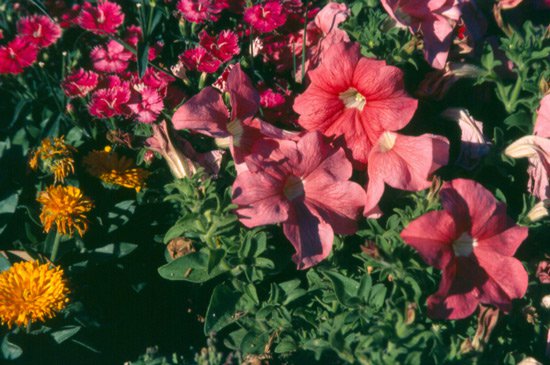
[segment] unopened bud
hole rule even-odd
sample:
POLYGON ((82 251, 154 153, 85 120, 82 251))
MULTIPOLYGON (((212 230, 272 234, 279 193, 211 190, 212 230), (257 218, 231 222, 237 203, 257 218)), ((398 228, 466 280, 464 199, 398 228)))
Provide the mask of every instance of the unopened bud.
POLYGON ((548 210, 550 207, 550 200, 544 200, 534 205, 532 209, 528 212, 527 217, 531 222, 535 222, 540 220, 548 216, 549 212, 548 210))

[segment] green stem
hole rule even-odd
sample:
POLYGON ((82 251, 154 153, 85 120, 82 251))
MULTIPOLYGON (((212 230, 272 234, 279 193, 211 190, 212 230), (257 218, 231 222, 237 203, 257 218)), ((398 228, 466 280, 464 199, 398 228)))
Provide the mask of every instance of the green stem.
POLYGON ((514 111, 517 100, 521 91, 522 82, 522 78, 519 74, 516 82, 508 100, 505 106, 508 113, 509 112, 510 113, 514 111))
POLYGON ((56 234, 55 236, 52 250, 50 259, 52 263, 55 262, 59 248, 60 243, 61 235, 58 230, 57 232, 56 230, 56 234))

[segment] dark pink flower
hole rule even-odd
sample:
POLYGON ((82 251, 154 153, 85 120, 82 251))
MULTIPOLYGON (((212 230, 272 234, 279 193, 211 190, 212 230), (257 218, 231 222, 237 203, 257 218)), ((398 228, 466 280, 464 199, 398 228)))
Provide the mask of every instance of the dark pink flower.
POLYGON ((61 35, 61 28, 47 16, 43 15, 34 15, 32 16, 24 17, 19 20, 17 24, 17 29, 20 36, 24 39, 34 44, 39 48, 47 47, 56 42, 61 35))
POLYGON ((293 245, 296 251, 293 259, 299 269, 306 269, 318 263, 327 257, 331 251, 334 234, 353 234, 356 230, 356 218, 365 199, 365 193, 358 184, 348 181, 352 174, 352 167, 342 149, 335 150, 323 142, 321 134, 317 132, 310 132, 297 141, 285 140, 273 140, 256 144, 255 150, 246 162, 252 167, 250 171, 240 172, 233 186, 233 202, 239 206, 237 213, 241 222, 249 228, 269 224, 282 223, 284 233, 293 245))
POLYGON ((123 22, 125 17, 120 6, 116 3, 105 0, 100 0, 95 7, 87 2, 84 3, 78 19, 79 25, 84 29, 97 34, 115 34, 118 28, 123 22))
POLYGON ((22 72, 24 68, 28 67, 36 61, 38 53, 36 45, 20 37, 16 37, 6 45, 0 47, 0 74, 18 74, 22 72))
POLYGON ((132 112, 137 121, 145 123, 151 123, 155 121, 164 107, 162 98, 156 89, 146 86, 143 84, 135 84, 133 88, 130 99, 127 104, 127 106, 132 112))
POLYGON ((132 53, 124 48, 121 44, 114 40, 110 40, 106 45, 100 45, 93 48, 90 53, 90 57, 93 63, 94 69, 101 72, 114 73, 120 73, 126 70, 129 64, 129 61, 132 57, 132 53))
POLYGON ((60 26, 63 28, 68 28, 74 25, 78 25, 79 23, 79 17, 82 6, 77 4, 73 4, 70 10, 65 10, 63 14, 61 14, 60 26))
POLYGON ((200 45, 223 63, 224 63, 230 60, 235 56, 239 54, 240 50, 238 43, 238 37, 236 33, 230 30, 224 30, 215 38, 210 36, 203 30, 199 35, 200 45))
POLYGON ((87 71, 81 68, 74 71, 66 76, 62 83, 63 90, 68 97, 84 97, 90 92, 94 90, 98 84, 98 74, 92 71, 87 71))
POLYGON ((179 56, 180 61, 182 61, 187 68, 191 70, 197 70, 201 72, 212 73, 216 72, 222 63, 220 60, 213 56, 209 51, 202 47, 196 47, 198 48, 189 49, 179 56))
POLYGON ((322 63, 314 70, 308 73, 311 82, 305 92, 297 97, 294 104, 294 110, 300 115, 298 123, 307 130, 318 130, 328 137, 344 135, 347 147, 351 152, 354 160, 363 164, 367 163, 369 152, 384 131, 396 131, 408 124, 417 109, 417 101, 408 96, 404 88, 402 71, 396 67, 388 66, 386 62, 362 57, 357 43, 340 43, 331 47, 323 57, 322 63))
POLYGON ((385 188, 385 184, 397 189, 412 191, 419 191, 430 187, 431 183, 429 179, 435 170, 447 164, 449 155, 449 144, 446 138, 429 134, 418 136, 407 136, 392 132, 384 132, 374 146, 369 155, 367 169, 368 173, 367 198, 363 215, 370 217, 377 217, 381 214, 377 206, 385 188))
POLYGON ((131 93, 130 94, 129 84, 126 82, 121 85, 107 89, 101 89, 94 92, 88 105, 88 109, 91 115, 101 118, 108 118, 119 115, 127 114, 127 108, 126 103, 129 101, 131 93))
POLYGON ((246 9, 244 13, 244 21, 250 25, 256 30, 261 33, 268 33, 282 26, 286 21, 287 16, 280 2, 278 1, 268 1, 262 4, 258 4, 246 9))
POLYGON ((452 37, 453 29, 460 17, 461 12, 457 1, 453 0, 382 0, 382 4, 388 14, 400 24, 408 27, 413 33, 422 32, 424 43, 424 55, 426 60, 435 68, 441 69, 444 68, 452 41, 452 37))
POLYGON ((185 20, 194 23, 203 23, 207 21, 216 21, 220 18, 220 13, 225 9, 229 7, 227 0, 179 0, 176 7, 180 12, 185 20))
MULTIPOLYGON (((143 76, 140 81, 149 87, 153 89, 157 89, 160 95, 165 96, 166 94, 166 90, 168 86, 171 82, 175 81, 175 78, 162 72, 158 71, 153 68, 148 68, 143 76)), ((139 80, 135 79, 134 82, 135 83, 139 82, 139 80)))
POLYGON ((426 263, 442 271, 442 279, 438 291, 428 298, 428 314, 434 318, 458 319, 467 317, 475 311, 479 303, 493 305, 506 312, 510 310, 512 299, 521 298, 527 290, 528 276, 521 262, 512 257, 523 240, 527 237, 528 229, 516 225, 506 214, 506 206, 495 199, 491 193, 478 183, 471 180, 456 179, 445 184, 440 192, 441 202, 445 210, 429 212, 409 223, 401 234, 402 239, 417 250, 426 263))

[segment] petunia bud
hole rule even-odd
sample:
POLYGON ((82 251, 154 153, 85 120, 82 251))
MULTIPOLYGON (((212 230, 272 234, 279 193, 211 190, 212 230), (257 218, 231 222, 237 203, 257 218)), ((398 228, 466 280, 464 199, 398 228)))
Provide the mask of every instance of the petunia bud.
POLYGON ((532 209, 528 212, 527 217, 528 218, 530 222, 536 222, 548 216, 549 212, 548 213, 548 209, 550 206, 550 200, 544 200, 534 205, 532 209))
POLYGON ((529 135, 530 136, 525 136, 517 140, 505 149, 504 154, 509 157, 514 158, 519 158, 532 157, 537 154, 537 149, 535 140, 537 137, 529 135))
POLYGON ((518 365, 543 365, 542 363, 538 361, 534 358, 530 357, 527 357, 517 364, 518 365))
POLYGON ((541 306, 546 309, 550 309, 550 295, 546 295, 542 298, 541 302, 541 306))

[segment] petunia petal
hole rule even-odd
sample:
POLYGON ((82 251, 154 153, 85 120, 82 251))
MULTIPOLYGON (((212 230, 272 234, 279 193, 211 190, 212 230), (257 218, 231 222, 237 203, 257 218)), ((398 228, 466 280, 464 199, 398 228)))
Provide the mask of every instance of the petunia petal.
POLYGON ((242 70, 240 64, 236 64, 230 71, 227 80, 227 87, 230 97, 232 110, 231 113, 231 119, 233 120, 237 119, 242 120, 249 117, 253 117, 259 109, 260 103, 260 95, 254 87, 250 79, 242 70))

